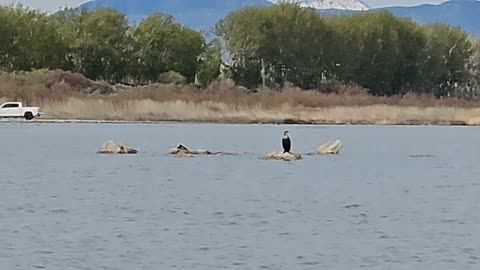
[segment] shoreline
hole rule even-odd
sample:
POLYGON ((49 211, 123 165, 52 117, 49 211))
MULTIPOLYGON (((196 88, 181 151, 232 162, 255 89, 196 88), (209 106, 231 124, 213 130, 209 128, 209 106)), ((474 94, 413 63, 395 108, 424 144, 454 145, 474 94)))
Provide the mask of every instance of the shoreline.
POLYGON ((480 126, 479 122, 469 123, 465 121, 454 121, 434 120, 430 121, 420 120, 411 120, 395 122, 396 121, 372 121, 368 120, 354 121, 309 121, 290 119, 286 119, 281 121, 275 120, 249 121, 221 120, 216 121, 198 120, 194 121, 190 120, 116 120, 94 119, 65 119, 43 118, 37 118, 29 121, 22 119, 0 119, 0 124, 69 124, 138 124, 194 124, 208 124, 231 125, 298 125, 321 126, 458 126, 469 126, 471 127, 480 126))
MULTIPOLYGON (((229 80, 221 80, 213 82, 205 89, 199 89, 188 84, 154 84, 143 86, 134 86, 120 89, 109 85, 111 91, 107 93, 100 92, 105 85, 86 79, 82 75, 59 71, 37 71, 33 72, 9 75, 0 80, 4 89, 0 102, 21 101, 29 106, 39 107, 43 115, 30 123, 82 123, 105 124, 156 124, 175 123, 206 124, 301 125, 374 125, 419 126, 480 126, 480 100, 470 100, 455 98, 437 98, 433 96, 408 93, 403 96, 371 96, 366 90, 351 86, 343 86, 332 92, 321 92, 317 90, 303 90, 289 85, 279 89, 257 89, 253 92, 241 87, 229 80), (25 80, 24 84, 17 83, 25 80)), ((29 122, 22 119, 17 119, 13 122, 29 122)), ((12 120, 4 120, 0 118, 0 122, 12 122, 12 120)))
POLYGON ((260 124, 283 125, 418 125, 457 126, 480 125, 480 107, 436 106, 414 106, 379 104, 362 106, 358 105, 342 106, 308 107, 300 104, 279 102, 270 106, 261 102, 249 104, 238 101, 228 103, 224 101, 186 101, 175 99, 160 101, 149 99, 135 99, 115 100, 116 96, 103 99, 94 98, 90 99, 70 98, 64 101, 54 102, 46 102, 39 105, 44 114, 41 118, 37 118, 34 122, 87 123, 197 123, 224 124, 260 124))

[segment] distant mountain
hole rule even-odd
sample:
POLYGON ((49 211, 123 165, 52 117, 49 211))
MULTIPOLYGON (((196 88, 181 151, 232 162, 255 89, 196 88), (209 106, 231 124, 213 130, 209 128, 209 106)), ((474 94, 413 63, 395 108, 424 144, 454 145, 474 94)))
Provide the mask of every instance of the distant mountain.
MULTIPOLYGON (((230 12, 248 6, 269 6, 282 0, 95 0, 81 5, 79 9, 87 8, 92 9, 103 7, 112 7, 124 13, 126 13, 132 23, 138 23, 145 17, 156 11, 165 13, 174 14, 178 22, 197 29, 209 30, 221 19, 230 12)), ((330 14, 347 14, 369 10, 366 12, 373 12, 381 10, 389 10, 397 16, 410 18, 419 23, 433 23, 438 22, 456 26, 460 26, 466 31, 471 33, 480 34, 480 1, 476 0, 451 0, 438 5, 423 5, 411 7, 390 7, 378 9, 369 9, 368 5, 358 0, 286 0, 290 2, 296 2, 303 6, 319 9, 319 12, 330 14)))
POLYGON ((478 34, 480 34, 480 1, 474 0, 453 0, 437 5, 423 5, 411 7, 389 7, 387 9, 397 16, 402 17, 407 17, 417 22, 426 24, 439 22, 456 26, 460 26, 467 32, 478 34))
POLYGON ((155 12, 160 12, 174 15, 177 21, 183 24, 194 28, 207 30, 214 26, 219 20, 223 18, 232 11, 240 9, 247 6, 269 6, 273 4, 266 0, 93 0, 82 5, 77 9, 92 9, 104 7, 110 7, 126 14, 132 24, 138 24, 142 19, 155 12))
MULTIPOLYGON (((371 8, 363 2, 359 0, 290 0, 289 2, 297 3, 303 7, 308 7, 322 10, 325 9, 348 10, 367 10, 371 8)), ((283 0, 267 0, 273 3, 285 2, 283 0)))

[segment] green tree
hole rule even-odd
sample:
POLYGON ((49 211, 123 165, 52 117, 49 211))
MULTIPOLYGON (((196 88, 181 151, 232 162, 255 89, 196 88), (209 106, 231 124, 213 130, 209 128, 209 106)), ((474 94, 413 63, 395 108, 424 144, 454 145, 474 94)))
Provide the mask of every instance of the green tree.
POLYGON ((420 64, 423 60, 425 53, 425 36, 419 26, 408 20, 396 18, 389 12, 379 12, 377 13, 365 13, 342 17, 334 21, 336 31, 340 36, 336 46, 336 55, 340 56, 337 72, 342 81, 354 82, 370 89, 371 93, 377 95, 392 95, 401 93, 415 88, 420 80, 420 64))
POLYGON ((216 25, 216 33, 225 40, 227 48, 232 58, 232 70, 234 79, 247 86, 255 86, 262 82, 271 85, 281 84, 288 81, 305 88, 316 87, 321 84, 325 76, 331 72, 333 62, 332 49, 329 45, 335 38, 335 33, 327 24, 324 19, 313 10, 303 8, 294 4, 280 4, 269 7, 250 7, 231 13, 216 25))
MULTIPOLYGON (((331 82, 355 83, 367 88, 374 95, 399 95, 409 92, 426 93, 438 96, 475 97, 480 96, 480 44, 459 28, 438 24, 422 26, 407 19, 398 18, 387 11, 338 16, 320 16, 315 10, 303 8, 295 4, 279 4, 268 7, 249 7, 230 13, 216 25, 215 32, 222 39, 228 52, 228 75, 239 84, 249 87, 265 86, 276 87, 289 82, 303 88, 321 88, 331 82)), ((204 35, 174 21, 173 16, 157 13, 147 18, 136 28, 129 26, 125 15, 111 9, 84 10, 79 13, 75 10, 66 9, 50 15, 16 6, 0 8, 0 71, 29 70, 43 68, 55 69, 59 68, 79 72, 92 79, 99 79, 111 82, 156 82, 161 81, 194 82, 204 86, 219 77, 222 65, 222 49, 220 40, 214 40, 206 45, 204 35)))
POLYGON ((65 61, 64 57, 66 49, 66 45, 63 42, 55 24, 50 19, 47 15, 18 6, 16 7, 0 7, 0 30, 2 34, 2 39, 0 42, 0 50, 1 54, 0 59, 1 65, 3 69, 8 71, 21 70, 28 70, 42 68, 62 68, 65 61))
POLYGON ((1 70, 5 71, 9 71, 13 69, 12 59, 14 52, 14 42, 16 34, 16 29, 11 17, 11 13, 9 8, 5 7, 0 7, 0 33, 1 37, 0 42, 0 66, 1 70))
POLYGON ((197 69, 196 80, 196 84, 203 86, 207 85, 211 82, 219 77, 220 73, 220 68, 222 63, 221 46, 221 42, 217 39, 213 39, 210 43, 206 45, 204 52, 199 56, 199 63, 197 69))
POLYGON ((427 49, 428 57, 423 67, 425 75, 429 84, 425 85, 431 90, 429 91, 437 96, 450 96, 454 95, 455 89, 458 85, 467 81, 471 74, 469 71, 471 67, 470 64, 474 52, 470 41, 467 34, 457 27, 452 27, 441 24, 435 24, 427 27, 426 30, 428 38, 427 49))
POLYGON ((160 74, 170 71, 178 72, 187 78, 188 81, 193 81, 196 73, 198 63, 197 58, 202 52, 205 42, 203 37, 200 33, 176 23, 172 16, 156 13, 143 20, 135 31, 134 37, 138 47, 138 51, 135 55, 138 67, 137 71, 142 79, 149 81, 156 81, 160 74))
POLYGON ((128 35, 129 31, 128 21, 124 14, 118 12, 112 9, 98 9, 93 11, 84 10, 78 15, 74 15, 67 13, 57 15, 57 19, 64 24, 62 31, 64 38, 68 43, 70 48, 69 58, 73 66, 75 71, 79 72, 92 79, 99 79, 111 82, 115 82, 122 81, 128 74, 129 69, 128 67, 131 59, 132 47, 131 37, 128 35))

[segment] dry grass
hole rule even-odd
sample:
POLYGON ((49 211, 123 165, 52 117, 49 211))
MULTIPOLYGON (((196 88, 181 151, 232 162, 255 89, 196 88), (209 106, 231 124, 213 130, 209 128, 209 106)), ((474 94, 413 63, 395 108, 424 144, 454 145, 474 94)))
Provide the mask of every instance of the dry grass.
POLYGON ((477 122, 471 120, 480 118, 480 102, 454 99, 437 99, 430 96, 419 96, 411 94, 401 97, 375 97, 368 95, 363 88, 344 86, 336 86, 327 92, 307 91, 289 86, 279 90, 265 89, 250 91, 237 86, 232 81, 219 81, 212 84, 206 89, 198 89, 189 85, 159 84, 140 87, 131 87, 121 90, 85 79, 83 76, 59 71, 36 71, 32 73, 8 74, 0 74, 0 91, 1 101, 12 100, 24 101, 30 105, 41 106, 45 118, 56 119, 113 120, 152 121, 182 121, 244 123, 327 123, 338 124, 348 123, 357 124, 461 124, 477 122), (104 93, 102 95, 90 93, 104 93))
POLYGON ((55 119, 112 120, 147 121, 183 121, 237 123, 305 123, 320 124, 325 123, 338 124, 465 124, 480 116, 480 108, 430 107, 414 107, 393 105, 343 106, 317 108, 293 107, 287 104, 274 108, 266 108, 261 105, 232 105, 224 103, 210 101, 198 102, 177 101, 127 100, 121 102, 104 99, 84 99, 73 98, 58 102, 49 102, 42 104, 46 117, 55 119))
POLYGON ((411 93, 405 95, 401 97, 396 96, 392 97, 378 97, 369 95, 365 89, 353 86, 335 86, 332 90, 327 93, 313 90, 305 90, 298 88, 288 86, 278 90, 268 89, 259 89, 255 91, 249 91, 241 87, 236 86, 233 82, 228 80, 214 82, 206 89, 197 89, 188 85, 152 85, 144 87, 138 87, 121 93, 115 96, 113 100, 142 100, 149 99, 160 102, 181 100, 180 101, 200 103, 207 101, 218 102, 236 106, 241 105, 249 105, 249 106, 261 104, 264 108, 277 108, 287 104, 293 107, 319 108, 342 106, 360 106, 383 105, 426 107, 444 106, 447 107, 462 107, 471 108, 480 106, 480 101, 450 98, 448 99, 440 99, 427 95, 418 95, 411 93))

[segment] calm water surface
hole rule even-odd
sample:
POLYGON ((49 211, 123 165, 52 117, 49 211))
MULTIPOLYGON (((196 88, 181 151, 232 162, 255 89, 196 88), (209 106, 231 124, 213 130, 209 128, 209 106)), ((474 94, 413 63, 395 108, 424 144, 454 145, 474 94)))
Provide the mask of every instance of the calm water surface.
POLYGON ((152 269, 379 269, 433 269, 480 269, 480 129, 463 127, 351 127, 207 125, 180 124, 148 125, 44 124, 2 123, 0 127, 0 269, 12 270, 21 269, 119 269, 123 270, 152 269), (324 141, 339 138, 344 142, 344 149, 340 156, 306 157, 303 161, 291 162, 259 160, 264 154, 279 149, 282 132, 287 128, 291 131, 294 152, 310 152, 324 141), (181 142, 193 149, 219 150, 242 153, 238 156, 204 157, 180 159, 166 155, 167 151, 181 142), (104 156, 94 154, 99 146, 107 139, 117 139, 136 146, 141 152, 135 156, 104 156))

